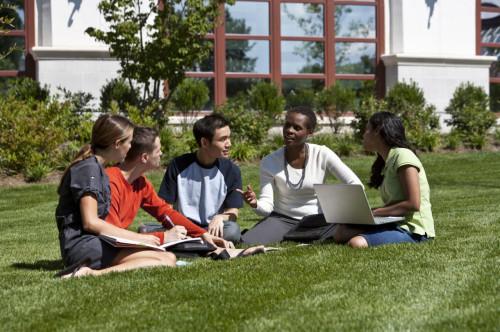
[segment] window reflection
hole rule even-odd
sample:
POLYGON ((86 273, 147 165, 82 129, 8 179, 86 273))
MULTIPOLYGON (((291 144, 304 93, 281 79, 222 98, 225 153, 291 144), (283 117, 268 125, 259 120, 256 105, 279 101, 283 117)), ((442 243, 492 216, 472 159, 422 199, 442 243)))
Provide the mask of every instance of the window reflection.
POLYGON ((481 12, 481 38, 482 42, 487 43, 500 43, 500 13, 481 12))
POLYGON ((245 78, 227 78, 226 83, 226 94, 227 98, 235 97, 240 94, 246 94, 251 87, 260 82, 264 81, 268 82, 269 80, 265 79, 245 78))
POLYGON ((4 36, 0 38, 0 54, 8 54, 6 57, 0 58, 0 70, 14 70, 23 71, 25 70, 24 39, 23 37, 8 37, 4 36))
POLYGON ((375 6, 337 5, 335 8, 335 32, 337 37, 368 38, 374 38, 376 34, 375 25, 376 21, 375 16, 375 6))
MULTIPOLYGON (((212 44, 212 48, 209 53, 209 56, 205 59, 199 63, 195 63, 191 69, 192 72, 213 72, 214 70, 214 61, 215 63, 213 46, 212 44)), ((208 43, 213 44, 211 41, 207 41, 208 43)))
POLYGON ((349 89, 354 90, 358 103, 362 98, 375 95, 376 84, 374 80, 336 80, 335 84, 339 84, 344 87, 349 89))
POLYGON ((269 41, 253 40, 226 40, 226 72, 241 72, 264 73, 269 73, 269 41))
POLYGON ((249 2, 243 1, 241 2, 237 2, 231 6, 226 6, 225 15, 226 22, 225 23, 225 33, 258 35, 269 35, 269 14, 268 3, 262 2, 249 2))
POLYGON ((201 81, 206 85, 209 91, 209 99, 207 103, 202 107, 202 110, 212 110, 214 106, 215 97, 214 83, 214 79, 212 78, 191 78, 193 79, 201 81))
POLYGON ((481 5, 485 7, 500 7, 500 0, 481 0, 481 5))
POLYGON ((15 20, 9 25, 3 25, 0 27, 4 30, 23 30, 24 28, 25 13, 24 12, 24 0, 2 0, 2 5, 10 7, 11 8, 0 8, 0 17, 12 18, 15 20))
POLYGON ((497 61, 493 62, 490 68, 490 77, 500 77, 500 48, 499 48, 486 47, 481 49, 481 54, 484 55, 491 56, 495 56, 497 57, 497 61))
POLYGON ((323 89, 324 87, 324 80, 318 79, 286 79, 282 81, 282 93, 286 100, 286 107, 287 109, 298 106, 306 106, 313 107, 314 101, 315 93, 323 89))
POLYGON ((322 42, 298 41, 282 41, 281 46, 281 67, 282 73, 287 74, 310 73, 324 73, 324 46, 322 42))
POLYGON ((336 62, 336 70, 337 74, 375 74, 375 52, 376 48, 374 43, 352 43, 340 42, 342 43, 336 43, 335 51, 336 50, 335 58, 336 62))
POLYGON ((284 36, 318 36, 322 37, 324 34, 323 19, 323 5, 314 4, 281 3, 281 34, 284 36))

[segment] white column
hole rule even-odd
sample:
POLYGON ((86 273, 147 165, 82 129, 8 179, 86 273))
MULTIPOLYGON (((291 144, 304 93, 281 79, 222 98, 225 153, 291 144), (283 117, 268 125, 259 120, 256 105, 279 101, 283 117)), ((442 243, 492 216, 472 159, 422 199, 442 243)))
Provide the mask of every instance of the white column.
POLYGON ((385 0, 386 16, 386 54, 382 56, 386 69, 386 89, 388 90, 398 82, 413 80, 423 89, 427 101, 435 106, 442 119, 445 117, 444 111, 455 89, 463 82, 471 82, 482 87, 489 93, 489 69, 491 62, 496 61, 495 57, 476 56, 476 0, 385 0))

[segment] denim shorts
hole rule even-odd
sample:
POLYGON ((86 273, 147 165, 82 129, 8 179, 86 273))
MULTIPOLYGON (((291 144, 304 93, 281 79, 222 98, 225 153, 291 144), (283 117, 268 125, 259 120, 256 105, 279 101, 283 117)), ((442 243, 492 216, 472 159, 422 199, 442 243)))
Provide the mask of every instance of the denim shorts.
POLYGON ((359 234, 367 241, 369 247, 383 245, 387 244, 406 243, 419 243, 425 241, 429 239, 426 235, 422 235, 416 234, 409 232, 402 228, 398 226, 384 226, 380 227, 376 227, 376 229, 359 234))

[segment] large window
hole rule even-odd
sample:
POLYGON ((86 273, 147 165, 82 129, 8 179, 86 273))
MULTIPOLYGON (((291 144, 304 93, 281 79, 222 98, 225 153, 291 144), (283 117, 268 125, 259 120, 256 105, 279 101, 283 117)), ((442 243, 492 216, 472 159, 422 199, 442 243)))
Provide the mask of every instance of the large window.
POLYGON ((26 0, 2 0, 2 4, 0 8, 0 16, 9 19, 14 19, 8 24, 2 24, 0 31, 0 80, 2 83, 12 77, 28 75, 34 77, 34 62, 32 58, 28 56, 27 50, 33 45, 33 21, 31 16, 33 12, 33 1, 26 0))
POLYGON ((497 61, 493 62, 490 69, 490 89, 491 111, 500 112, 500 0, 477 0, 478 16, 478 25, 477 52, 482 55, 497 56, 497 61))
POLYGON ((256 83, 262 81, 271 81, 278 85, 285 96, 296 95, 303 90, 316 91, 336 83, 345 85, 357 90, 374 91, 375 82, 384 79, 379 55, 383 52, 381 38, 383 0, 237 0, 235 4, 222 6, 224 21, 207 39, 214 42, 214 55, 206 63, 198 65, 186 75, 205 79, 215 97, 211 104, 221 104, 226 99, 241 93, 245 93, 256 83))

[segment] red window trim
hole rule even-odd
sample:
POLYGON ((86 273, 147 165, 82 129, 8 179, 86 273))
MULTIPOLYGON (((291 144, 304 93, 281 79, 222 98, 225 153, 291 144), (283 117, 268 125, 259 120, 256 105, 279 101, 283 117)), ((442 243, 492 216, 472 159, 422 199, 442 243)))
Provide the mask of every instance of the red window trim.
MULTIPOLYGON (((486 12, 500 13, 500 8, 482 6, 481 0, 476 0, 476 54, 481 56, 481 48, 486 47, 500 48, 500 43, 483 43, 481 39, 481 32, 482 28, 481 21, 481 13, 486 12)), ((490 77, 489 82, 495 84, 500 84, 500 77, 490 77)))
POLYGON ((1 36, 24 37, 25 71, 13 70, 0 70, 0 77, 13 77, 26 76, 35 79, 36 77, 36 63, 31 53, 31 49, 35 44, 35 28, 34 24, 35 6, 34 1, 30 0, 24 0, 24 30, 14 30, 0 34, 1 36))

